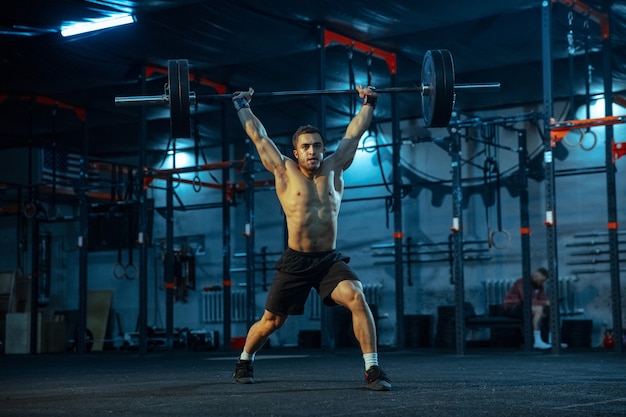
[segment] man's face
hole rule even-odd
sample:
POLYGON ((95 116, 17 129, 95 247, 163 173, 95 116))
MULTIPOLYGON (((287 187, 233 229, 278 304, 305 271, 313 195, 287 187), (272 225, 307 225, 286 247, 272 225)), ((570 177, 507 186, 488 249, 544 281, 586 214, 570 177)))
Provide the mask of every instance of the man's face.
POLYGON ((532 280, 533 284, 537 287, 543 287, 544 284, 547 279, 547 277, 542 273, 538 271, 536 271, 532 276, 532 280))
POLYGON ((294 155, 297 159, 300 167, 307 171, 316 171, 321 165, 325 148, 321 136, 316 133, 304 133, 298 136, 296 149, 294 149, 294 155))

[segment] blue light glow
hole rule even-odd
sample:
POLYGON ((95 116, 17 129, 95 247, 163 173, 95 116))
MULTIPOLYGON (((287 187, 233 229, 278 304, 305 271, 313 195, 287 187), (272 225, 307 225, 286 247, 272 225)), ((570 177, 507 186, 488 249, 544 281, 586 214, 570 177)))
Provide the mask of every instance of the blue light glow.
POLYGON ((103 29, 134 23, 136 20, 134 16, 125 14, 95 20, 91 22, 82 22, 69 25, 62 28, 61 33, 62 37, 67 37, 103 29))

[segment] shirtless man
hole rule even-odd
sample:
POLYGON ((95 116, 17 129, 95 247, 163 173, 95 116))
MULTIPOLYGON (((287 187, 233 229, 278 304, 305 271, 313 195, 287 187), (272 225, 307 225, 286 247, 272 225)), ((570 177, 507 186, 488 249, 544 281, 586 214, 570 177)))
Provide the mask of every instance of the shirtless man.
POLYGON ((364 101, 362 108, 349 124, 344 137, 333 154, 324 159, 325 145, 321 132, 313 126, 303 126, 294 133, 293 140, 295 161, 281 153, 268 135, 264 126, 251 110, 249 105, 254 91, 238 92, 233 97, 233 102, 243 127, 255 145, 264 167, 274 175, 276 192, 286 217, 288 232, 288 247, 276 265, 276 272, 267 299, 263 316, 249 329, 243 351, 235 367, 234 378, 238 383, 249 384, 254 383, 252 365, 256 353, 264 344, 270 335, 282 326, 290 314, 301 315, 311 288, 315 288, 326 305, 341 305, 351 311, 354 333, 362 351, 365 364, 365 378, 368 389, 386 391, 391 389, 390 380, 378 365, 376 331, 373 317, 364 296, 362 286, 355 273, 347 264, 350 259, 336 251, 337 220, 344 188, 343 172, 352 162, 361 137, 370 125, 377 98, 373 88, 359 86, 356 91, 364 101))

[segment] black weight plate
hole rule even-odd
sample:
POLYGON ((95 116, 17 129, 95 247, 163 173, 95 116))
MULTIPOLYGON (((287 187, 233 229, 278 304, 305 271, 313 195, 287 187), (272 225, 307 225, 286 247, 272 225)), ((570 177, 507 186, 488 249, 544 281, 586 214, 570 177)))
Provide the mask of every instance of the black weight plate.
POLYGON ((168 75, 169 91, 171 130, 172 138, 187 138, 191 137, 190 102, 189 96, 190 92, 189 75, 189 68, 187 60, 170 60, 168 63, 168 75))
POLYGON ((449 124, 455 99, 454 82, 454 67, 451 53, 447 50, 428 50, 424 57, 422 68, 422 85, 424 88, 422 92, 422 103, 423 119, 427 127, 445 127, 449 124))

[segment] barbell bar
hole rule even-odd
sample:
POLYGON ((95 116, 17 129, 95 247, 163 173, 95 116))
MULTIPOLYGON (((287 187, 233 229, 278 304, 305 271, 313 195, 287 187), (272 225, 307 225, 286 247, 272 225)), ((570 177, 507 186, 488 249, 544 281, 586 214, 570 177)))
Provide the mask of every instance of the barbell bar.
MULTIPOLYGON (((330 95, 343 95, 356 93, 353 89, 349 90, 294 90, 254 93, 254 98, 269 98, 276 97, 330 95)), ((122 106, 147 105, 160 105, 169 104, 169 94, 165 93, 160 95, 130 96, 120 97, 115 97, 115 104, 122 106)), ((454 90, 470 90, 471 92, 499 90, 500 83, 467 83, 463 84, 455 84, 454 90)), ((428 94, 429 86, 415 86, 413 87, 399 87, 377 88, 373 90, 378 93, 408 93, 415 92, 428 94)), ((227 94, 219 94, 197 95, 192 91, 190 91, 190 104, 194 104, 198 101, 206 101, 222 99, 231 99, 233 95, 227 94)))
MULTIPOLYGON (((355 93, 355 90, 349 90, 291 90, 283 91, 254 93, 254 98, 266 98, 296 96, 335 95, 343 95, 355 93)), ((115 104, 122 106, 147 105, 160 105, 169 104, 169 97, 168 92, 160 95, 131 96, 119 97, 115 97, 115 104)), ((455 84, 454 90, 470 90, 471 92, 499 90, 500 83, 467 83, 463 84, 455 84)), ((415 86, 413 87, 398 87, 376 88, 374 92, 381 93, 408 93, 415 92, 428 94, 429 86, 415 86)), ((198 101, 205 101, 221 99, 229 99, 233 96, 229 94, 219 94, 197 95, 192 91, 190 91, 190 104, 194 104, 198 101)))
MULTIPOLYGON (((457 91, 476 92, 492 92, 500 89, 500 83, 477 83, 455 84, 454 64, 451 53, 447 50, 428 50, 424 57, 422 67, 421 85, 413 87, 393 87, 376 89, 376 93, 420 93, 423 117, 426 127, 445 127, 449 124, 455 101, 457 91)), ((168 82, 165 86, 164 94, 148 96, 115 97, 115 104, 121 106, 148 105, 169 105, 172 134, 173 138, 191 137, 191 129, 190 106, 201 100, 231 99, 232 95, 224 94, 196 96, 195 92, 190 91, 188 60, 169 60, 168 65, 168 82)), ((254 93, 255 98, 292 97, 323 95, 331 95, 354 94, 355 90, 294 90, 292 91, 281 91, 254 93)))
MULTIPOLYGON (((297 96, 336 95, 356 94, 356 90, 293 90, 270 92, 254 93, 253 98, 263 98, 297 96)), ((413 87, 401 87, 373 88, 376 93, 408 93, 415 92, 428 94, 429 86, 415 86, 413 87)), ((454 87, 455 91, 467 89, 472 91, 476 91, 480 90, 487 91, 500 88, 500 83, 473 83, 471 84, 456 84, 454 87)), ((223 94, 211 94, 207 95, 200 95, 195 98, 201 101, 215 99, 231 98, 233 95, 223 94)))

